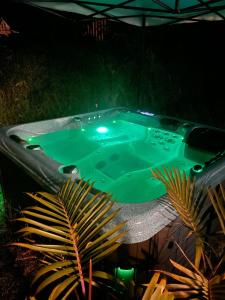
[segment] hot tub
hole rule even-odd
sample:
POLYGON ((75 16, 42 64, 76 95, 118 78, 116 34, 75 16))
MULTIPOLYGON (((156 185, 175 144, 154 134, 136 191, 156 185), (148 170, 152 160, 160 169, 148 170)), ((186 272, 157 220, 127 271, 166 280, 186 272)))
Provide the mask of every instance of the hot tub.
POLYGON ((224 180, 225 174, 224 152, 225 148, 225 131, 215 128, 163 116, 155 116, 149 112, 133 111, 123 108, 112 109, 50 120, 8 127, 0 130, 1 141, 0 148, 2 155, 6 156, 22 168, 37 182, 44 188, 56 192, 64 180, 69 177, 76 179, 83 178, 95 182, 95 188, 111 194, 116 206, 122 209, 117 221, 128 220, 127 225, 129 231, 124 241, 126 243, 137 243, 148 239, 176 218, 176 214, 167 201, 166 191, 164 186, 152 176, 151 170, 174 167, 196 176, 199 182, 203 182, 208 185, 215 185, 224 180))

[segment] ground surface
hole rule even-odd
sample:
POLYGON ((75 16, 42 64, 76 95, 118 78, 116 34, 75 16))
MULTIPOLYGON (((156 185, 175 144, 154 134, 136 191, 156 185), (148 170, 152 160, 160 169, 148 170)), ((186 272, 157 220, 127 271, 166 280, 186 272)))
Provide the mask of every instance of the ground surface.
POLYGON ((20 269, 15 260, 16 254, 15 250, 10 249, 5 246, 10 240, 11 234, 9 228, 5 224, 1 223, 0 230, 0 241, 1 239, 0 248, 0 299, 11 300, 15 299, 19 300, 20 299, 24 299, 24 293, 26 286, 25 279, 21 273, 20 269))

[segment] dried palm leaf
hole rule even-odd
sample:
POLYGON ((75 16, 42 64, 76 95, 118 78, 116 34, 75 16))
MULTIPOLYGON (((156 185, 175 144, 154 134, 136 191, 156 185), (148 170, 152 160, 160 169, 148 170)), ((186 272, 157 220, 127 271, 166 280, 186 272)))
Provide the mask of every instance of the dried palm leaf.
POLYGON ((203 300, 201 299, 210 300, 220 300, 224 299, 225 291, 225 273, 218 275, 214 275, 214 273, 206 277, 187 257, 183 250, 178 246, 180 250, 189 263, 191 267, 191 269, 186 268, 174 261, 170 260, 173 266, 179 273, 179 275, 170 272, 164 271, 159 271, 173 279, 179 283, 175 283, 167 284, 166 287, 176 298, 181 299, 196 299, 203 300))
MULTIPOLYGON (((14 245, 41 252, 45 254, 43 261, 45 265, 36 273, 33 284, 39 283, 35 295, 51 284, 55 286, 51 292, 49 299, 53 300, 59 297, 64 300, 81 285, 83 296, 86 292, 85 281, 90 281, 89 276, 89 268, 92 273, 92 276, 97 278, 96 273, 92 271, 92 264, 90 269, 89 264, 90 260, 94 264, 107 256, 117 249, 120 245, 117 241, 124 236, 125 232, 120 230, 124 227, 125 222, 118 224, 116 227, 102 233, 102 228, 112 220, 117 215, 118 211, 110 211, 113 205, 109 196, 105 193, 100 193, 90 196, 94 186, 82 180, 78 184, 69 180, 64 184, 57 196, 46 192, 41 192, 34 194, 28 193, 28 195, 36 201, 38 205, 30 207, 22 211, 23 217, 17 219, 27 225, 18 231, 25 237, 31 235, 40 242, 29 243, 23 242, 12 243, 14 245)), ((112 278, 103 272, 100 277, 107 279, 112 278)), ((92 277, 91 282, 93 285, 97 285, 92 277)))
POLYGON ((194 233, 196 238, 196 243, 195 264, 198 268, 201 258, 203 255, 205 235, 209 225, 211 218, 211 207, 207 203, 206 199, 207 197, 207 193, 205 189, 197 189, 195 181, 192 181, 189 176, 188 178, 185 172, 181 173, 178 169, 174 169, 170 170, 164 169, 164 173, 159 170, 152 171, 154 177, 160 180, 166 187, 168 195, 169 200, 173 206, 176 210, 184 224, 190 231, 189 236, 194 233))
POLYGON ((218 217, 219 222, 223 233, 225 236, 225 192, 224 188, 220 183, 219 192, 216 191, 216 189, 211 188, 208 192, 209 197, 214 208, 218 217))
POLYGON ((148 284, 144 286, 147 286, 147 288, 143 296, 142 300, 172 300, 174 299, 174 295, 171 293, 169 293, 166 287, 166 281, 165 279, 161 279, 159 282, 160 273, 155 273, 148 284))

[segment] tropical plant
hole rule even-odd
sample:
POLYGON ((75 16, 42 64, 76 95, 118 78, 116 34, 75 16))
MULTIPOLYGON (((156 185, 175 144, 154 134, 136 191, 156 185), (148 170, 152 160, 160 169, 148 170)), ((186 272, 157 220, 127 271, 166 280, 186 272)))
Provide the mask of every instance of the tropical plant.
POLYGON ((225 271, 218 275, 218 270, 220 266, 221 260, 214 268, 208 257, 204 253, 206 262, 207 266, 208 264, 207 272, 203 272, 190 261, 184 252, 179 245, 178 246, 182 254, 187 260, 191 267, 191 269, 187 268, 176 262, 170 259, 170 261, 177 273, 173 273, 161 270, 160 272, 170 277, 179 283, 175 283, 167 284, 166 287, 175 297, 177 299, 195 299, 216 300, 220 300, 224 299, 225 291, 225 271))
POLYGON ((93 285, 100 287, 104 285, 106 280, 112 280, 115 278, 108 273, 101 271, 92 271, 92 264, 94 265, 117 249, 120 245, 117 241, 124 236, 125 232, 121 230, 125 222, 119 224, 107 231, 102 231, 103 227, 107 224, 117 215, 118 211, 111 211, 113 204, 109 195, 101 192, 91 196, 89 195, 93 190, 93 184, 80 180, 78 184, 69 180, 63 186, 56 196, 46 192, 41 192, 34 194, 29 193, 27 194, 39 204, 22 210, 23 216, 17 219, 27 225, 18 231, 26 240, 23 242, 18 242, 11 244, 29 249, 45 254, 40 260, 42 265, 36 274, 32 282, 33 286, 37 284, 34 295, 35 296, 47 287, 51 286, 49 299, 67 299, 73 293, 78 296, 79 293, 85 297, 87 295, 86 284, 93 285))
POLYGON ((163 183, 166 187, 168 195, 168 199, 179 215, 184 224, 189 230, 189 236, 193 234, 195 235, 196 244, 195 265, 199 266, 201 258, 203 254, 204 248, 204 242, 208 231, 208 227, 211 220, 212 214, 212 208, 209 202, 207 204, 207 190, 203 187, 200 188, 196 187, 196 182, 188 177, 185 172, 181 173, 178 169, 174 169, 170 170, 164 169, 164 173, 159 170, 153 171, 153 175, 163 183))
POLYGON ((219 186, 219 191, 216 191, 216 189, 209 189, 208 194, 212 204, 215 210, 218 217, 223 234, 225 235, 225 192, 224 188, 221 183, 219 186))
POLYGON ((159 282, 160 273, 154 273, 149 283, 144 285, 145 286, 147 286, 146 290, 142 298, 142 300, 172 300, 174 299, 174 295, 171 293, 169 293, 166 287, 166 279, 164 278, 160 279, 160 281, 159 282))
POLYGON ((172 171, 164 170, 164 173, 158 170, 153 172, 154 176, 160 180, 166 185, 169 198, 171 203, 177 211, 184 224, 190 231, 189 235, 194 233, 196 238, 195 253, 194 263, 189 259, 179 245, 177 245, 182 254, 190 265, 191 270, 170 259, 171 262, 177 273, 174 273, 160 270, 160 272, 176 281, 166 285, 167 289, 172 292, 176 299, 195 299, 220 300, 224 299, 225 291, 225 276, 224 267, 225 249, 224 245, 225 229, 225 193, 224 188, 220 185, 220 190, 216 189, 211 189, 207 191, 203 188, 202 190, 197 186, 195 180, 188 179, 184 172, 181 176, 180 171, 173 169, 172 171), (218 252, 214 247, 210 234, 214 236, 220 234, 221 249, 218 252), (215 220, 218 216, 218 222, 213 222, 212 214, 214 213, 215 220), (218 224, 220 224, 222 231, 218 232, 218 224), (208 201, 209 198, 212 202, 208 201), (214 209, 212 213, 213 206, 214 209))

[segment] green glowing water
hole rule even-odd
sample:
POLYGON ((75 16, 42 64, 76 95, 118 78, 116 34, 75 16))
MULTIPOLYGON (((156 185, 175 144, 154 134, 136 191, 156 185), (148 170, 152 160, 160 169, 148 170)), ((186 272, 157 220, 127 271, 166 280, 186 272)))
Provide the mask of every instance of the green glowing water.
POLYGON ((103 121, 98 121, 93 124, 81 124, 81 127, 54 132, 27 139, 30 144, 39 144, 42 148, 47 156, 65 165, 75 164, 80 171, 81 177, 94 181, 96 188, 112 194, 115 201, 126 203, 136 203, 150 201, 163 195, 166 191, 164 186, 151 175, 151 169, 167 167, 176 167, 188 173, 191 167, 209 158, 211 154, 205 153, 195 153, 191 155, 186 155, 187 147, 183 141, 183 136, 179 134, 161 129, 134 124, 126 120, 118 119, 103 121))

